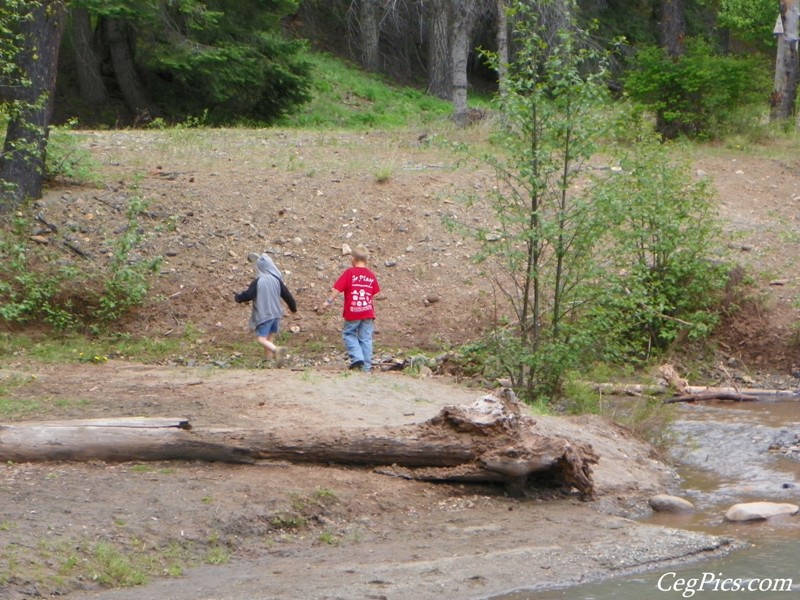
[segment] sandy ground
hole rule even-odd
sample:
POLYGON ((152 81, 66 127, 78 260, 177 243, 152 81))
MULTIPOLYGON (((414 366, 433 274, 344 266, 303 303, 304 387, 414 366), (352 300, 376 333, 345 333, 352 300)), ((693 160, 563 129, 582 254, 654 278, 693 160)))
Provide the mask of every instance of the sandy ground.
MULTIPOLYGON (((650 447, 621 428, 600 418, 536 418, 542 432, 591 443, 601 458, 593 473, 600 497, 591 503, 550 489, 525 499, 506 497, 500 488, 415 482, 382 475, 368 469, 280 464, 238 465, 187 463, 4 464, 0 469, 0 523, 5 524, 0 548, 3 598, 16 599, 56 593, 79 599, 196 599, 339 598, 485 598, 511 589, 563 585, 726 551, 727 539, 638 523, 630 518, 647 512, 646 498, 675 484, 674 472, 656 459, 650 447), (148 586, 114 591, 104 590, 93 554, 101 542, 132 554, 164 555, 164 548, 187 548, 183 556, 167 559, 151 573, 148 586), (172 564, 182 564, 182 576, 162 578, 172 564), (223 565, 209 565, 218 550, 224 550, 223 565)), ((114 360, 104 364, 52 365, 22 361, 4 365, 0 377, 15 378, 14 398, 37 397, 49 419, 147 415, 188 417, 196 428, 225 425, 269 429, 395 426, 425 421, 446 404, 472 403, 482 393, 439 378, 419 379, 392 373, 367 374, 331 371, 249 370, 141 366, 114 360)))

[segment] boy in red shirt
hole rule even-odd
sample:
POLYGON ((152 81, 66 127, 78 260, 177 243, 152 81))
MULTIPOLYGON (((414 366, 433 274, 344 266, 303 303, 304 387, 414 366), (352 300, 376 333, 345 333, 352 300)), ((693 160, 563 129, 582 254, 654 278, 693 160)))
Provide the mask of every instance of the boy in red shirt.
POLYGON ((333 285, 330 296, 325 300, 323 310, 331 305, 340 292, 344 294, 343 316, 345 321, 342 333, 343 340, 350 358, 350 369, 360 369, 369 373, 372 365, 372 342, 375 315, 373 302, 380 290, 376 275, 367 266, 369 252, 365 246, 359 244, 352 253, 352 266, 346 270, 333 285))

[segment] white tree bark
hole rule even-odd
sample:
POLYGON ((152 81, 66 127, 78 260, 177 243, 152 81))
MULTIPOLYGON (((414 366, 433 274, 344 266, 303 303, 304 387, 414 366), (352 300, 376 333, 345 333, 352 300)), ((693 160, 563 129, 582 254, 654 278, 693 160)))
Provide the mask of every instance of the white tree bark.
POLYGON ((797 96, 798 78, 798 71, 800 67, 798 60, 798 21, 800 17, 800 0, 780 0, 780 22, 782 26, 783 32, 778 34, 774 87, 771 104, 771 120, 785 120, 792 116, 797 96))
POLYGON ((452 91, 450 41, 450 21, 449 17, 451 0, 432 0, 428 5, 427 65, 428 81, 428 93, 439 98, 446 100, 452 100, 452 91))
POLYGON ((468 80, 467 70, 469 54, 471 50, 472 29, 474 24, 475 4, 476 0, 457 0, 452 3, 452 32, 451 53, 453 118, 457 123, 464 124, 468 122, 468 106, 467 102, 468 80))
POLYGON ((497 54, 498 85, 501 96, 504 92, 508 74, 508 66, 510 57, 508 37, 508 19, 507 10, 508 0, 497 0, 497 54))

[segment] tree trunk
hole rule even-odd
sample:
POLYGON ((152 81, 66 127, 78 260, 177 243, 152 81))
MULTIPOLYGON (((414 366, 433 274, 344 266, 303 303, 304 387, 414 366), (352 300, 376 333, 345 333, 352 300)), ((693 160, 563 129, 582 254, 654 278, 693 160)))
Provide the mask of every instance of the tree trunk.
POLYGON ((398 428, 303 431, 212 430, 199 432, 191 431, 188 421, 179 419, 122 419, 0 425, 0 461, 103 460, 111 461, 183 459, 244 463, 269 460, 379 466, 382 473, 423 480, 503 483, 516 494, 545 482, 576 489, 587 499, 595 492, 590 468, 598 459, 591 446, 537 433, 534 419, 523 414, 521 404, 507 392, 485 397, 468 406, 447 406, 434 418, 418 425, 398 428))
POLYGON ((379 49, 380 29, 380 7, 379 0, 361 0, 359 15, 359 27, 361 58, 361 64, 366 70, 376 72, 380 70, 380 53, 379 49))
POLYGON ((432 0, 428 5, 427 67, 428 83, 428 93, 444 100, 452 100, 452 88, 449 22, 449 7, 451 0, 432 0))
POLYGON ((24 46, 14 59, 19 70, 30 82, 26 85, 18 84, 9 89, 3 99, 14 103, 17 109, 13 112, 7 127, 3 152, 0 158, 0 213, 10 212, 28 198, 39 199, 42 194, 49 124, 52 116, 59 50, 65 23, 66 8, 62 0, 43 0, 26 4, 30 17, 20 20, 20 30, 24 39, 24 46))
POLYGON ((106 18, 105 23, 105 31, 109 47, 116 79, 127 105, 133 113, 136 120, 146 122, 157 116, 157 112, 146 96, 143 85, 136 70, 132 42, 130 38, 130 26, 126 21, 110 18, 106 18))
POLYGON ((76 62, 76 66, 81 97, 85 102, 93 106, 102 105, 107 99, 107 92, 101 74, 101 61, 94 48, 90 14, 86 8, 72 8, 72 31, 76 62))
POLYGON ((780 0, 780 24, 783 31, 777 34, 777 47, 774 89, 771 101, 771 120, 783 120, 788 119, 792 116, 797 96, 798 78, 798 70, 800 66, 798 62, 798 20, 800 16, 800 0, 780 0))
POLYGON ((508 74, 508 68, 510 57, 508 35, 508 23, 507 4, 508 0, 497 0, 497 62, 498 87, 501 95, 504 95, 508 74))
POLYGON ((678 57, 684 55, 684 45, 686 32, 684 0, 662 0, 660 10, 660 19, 659 26, 661 38, 661 43, 671 57, 678 57))
POLYGON ((472 30, 474 24, 475 0, 461 0, 451 3, 452 31, 451 53, 453 117, 456 123, 463 125, 469 122, 467 101, 468 81, 467 70, 469 54, 471 50, 472 30))

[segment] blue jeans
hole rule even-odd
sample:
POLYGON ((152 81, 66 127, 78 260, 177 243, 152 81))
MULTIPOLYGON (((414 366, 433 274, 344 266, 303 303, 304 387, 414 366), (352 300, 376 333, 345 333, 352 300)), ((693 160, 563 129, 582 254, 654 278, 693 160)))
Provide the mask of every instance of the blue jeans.
POLYGON ((368 372, 371 368, 372 354, 372 339, 374 327, 374 319, 366 319, 362 320, 345 321, 342 333, 342 337, 350 359, 351 363, 363 362, 363 370, 368 372))

